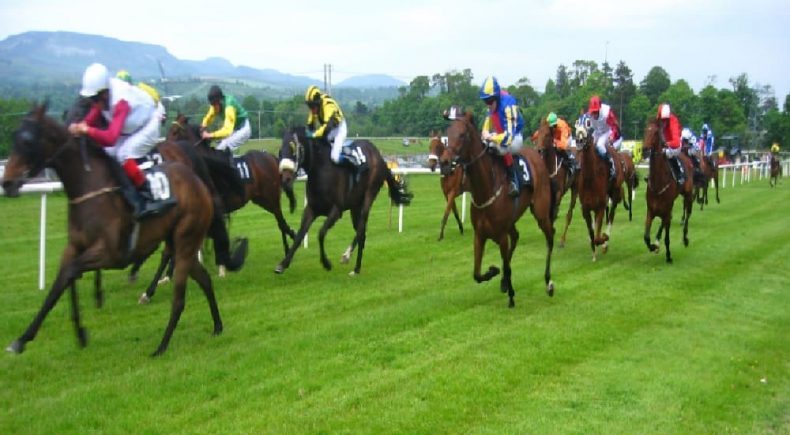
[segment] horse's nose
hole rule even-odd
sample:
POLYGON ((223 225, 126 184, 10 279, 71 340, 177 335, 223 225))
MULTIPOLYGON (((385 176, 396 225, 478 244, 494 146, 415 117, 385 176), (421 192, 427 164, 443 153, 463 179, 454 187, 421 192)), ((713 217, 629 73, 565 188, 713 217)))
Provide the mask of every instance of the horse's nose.
POLYGON ((21 183, 10 180, 4 180, 2 183, 2 187, 5 195, 9 197, 19 197, 19 188, 21 183))

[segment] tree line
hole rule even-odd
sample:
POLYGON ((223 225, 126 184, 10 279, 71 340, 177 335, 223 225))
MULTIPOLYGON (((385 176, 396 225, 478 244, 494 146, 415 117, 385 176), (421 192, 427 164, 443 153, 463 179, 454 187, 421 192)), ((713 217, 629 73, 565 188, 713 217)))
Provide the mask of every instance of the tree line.
MULTIPOLYGON (((510 94, 517 98, 525 119, 525 129, 530 132, 538 127, 541 118, 552 111, 573 123, 586 107, 591 95, 598 95, 613 108, 620 122, 623 135, 628 139, 640 139, 647 121, 655 116, 659 103, 668 102, 683 124, 698 133, 703 123, 709 124, 717 136, 737 135, 741 146, 751 149, 765 149, 775 142, 786 146, 790 136, 790 93, 785 97, 781 109, 771 86, 752 83, 746 73, 730 78, 726 87, 716 87, 716 76, 709 77, 707 85, 696 94, 685 79, 673 80, 662 66, 654 66, 641 81, 635 83, 632 70, 622 60, 614 68, 606 62, 599 64, 590 60, 576 60, 571 65, 559 64, 554 78, 547 80, 542 90, 537 90, 526 76, 511 84, 500 83, 510 94)), ((447 128, 441 112, 453 104, 468 108, 481 118, 486 112, 485 106, 477 96, 482 78, 474 78, 470 69, 427 75, 416 76, 408 85, 398 88, 398 96, 376 105, 361 100, 360 91, 348 92, 338 91, 336 96, 348 120, 350 136, 425 136, 432 131, 447 128)), ((254 137, 279 137, 288 126, 304 124, 307 114, 302 93, 298 90, 291 98, 269 99, 251 95, 235 95, 250 114, 254 137)), ((0 99, 0 157, 8 155, 12 132, 19 125, 19 113, 26 111, 30 104, 24 97, 0 99)), ((173 117, 180 112, 200 119, 207 109, 205 97, 194 95, 168 103, 168 116, 173 117)), ((57 94, 57 101, 68 100, 68 96, 57 94)))

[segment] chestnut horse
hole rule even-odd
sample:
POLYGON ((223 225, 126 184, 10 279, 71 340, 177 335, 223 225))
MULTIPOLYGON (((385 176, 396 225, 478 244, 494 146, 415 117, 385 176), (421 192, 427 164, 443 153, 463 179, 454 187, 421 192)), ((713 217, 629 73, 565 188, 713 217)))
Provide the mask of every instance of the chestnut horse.
POLYGON ((629 221, 632 221, 632 213, 633 199, 635 195, 635 191, 638 186, 638 177, 633 159, 629 152, 622 151, 617 153, 620 159, 623 171, 624 179, 627 189, 627 194, 623 195, 623 204, 629 213, 629 221))
MULTIPOLYGON (((550 177, 556 185, 555 196, 555 210, 559 210, 562 198, 567 191, 570 190, 570 203, 566 217, 564 230, 560 239, 559 246, 564 248, 567 231, 572 219, 573 209, 577 200, 578 192, 576 183, 577 173, 571 174, 567 166, 568 162, 562 162, 557 154, 549 124, 545 119, 542 119, 539 128, 533 136, 535 139, 535 144, 541 155, 550 177)), ((551 219, 557 219, 555 214, 551 219)), ((567 153, 574 153, 570 149, 567 153)))
POLYGON ((187 276, 193 278, 200 286, 208 301, 216 336, 223 328, 210 277, 198 260, 198 251, 210 227, 213 213, 212 200, 207 189, 190 168, 180 162, 166 163, 160 167, 169 179, 160 186, 176 200, 176 204, 160 214, 137 222, 133 219, 128 202, 123 197, 115 174, 123 169, 100 148, 75 138, 64 127, 46 115, 46 105, 38 105, 23 119, 21 127, 15 132, 12 152, 6 167, 2 185, 7 196, 16 197, 28 174, 35 174, 47 166, 53 168, 61 181, 69 201, 68 214, 68 240, 61 258, 60 270, 40 310, 24 333, 6 349, 11 352, 22 353, 27 343, 35 338, 41 325, 66 288, 70 288, 72 318, 80 346, 87 345, 86 330, 81 326, 76 281, 84 272, 109 268, 124 268, 137 260, 147 258, 163 240, 174 259, 174 294, 170 318, 163 337, 154 355, 160 355, 165 352, 184 308, 187 276))
POLYGON ((327 216, 325 221, 319 232, 320 260, 325 270, 331 270, 331 264, 326 256, 324 242, 327 232, 341 218, 344 211, 350 209, 355 235, 351 244, 343 255, 344 260, 349 258, 355 247, 358 247, 355 266, 350 275, 360 274, 363 251, 365 246, 367 225, 370 209, 382 185, 387 182, 390 198, 397 204, 409 205, 412 197, 402 182, 397 181, 377 148, 368 140, 354 140, 352 145, 367 164, 367 169, 360 173, 352 174, 348 168, 337 165, 330 158, 330 146, 322 139, 307 138, 305 127, 294 127, 284 132, 279 154, 282 181, 284 185, 291 186, 299 169, 303 169, 307 175, 306 190, 307 203, 304 209, 300 227, 285 257, 275 268, 275 273, 281 274, 288 268, 296 251, 316 217, 327 216))
POLYGON ((590 239, 590 245, 593 253, 592 262, 597 260, 597 247, 601 246, 602 253, 606 253, 608 249, 608 244, 617 205, 621 200, 623 195, 622 184, 624 180, 623 168, 620 155, 614 151, 611 146, 606 146, 614 159, 616 178, 614 182, 609 182, 609 170, 606 162, 597 154, 589 119, 582 117, 576 124, 577 147, 581 146, 579 153, 580 169, 577 178, 577 186, 583 215, 585 219, 590 239), (607 223, 607 232, 602 234, 602 225, 605 216, 607 223), (595 224, 593 227, 592 214, 594 212, 595 224))
POLYGON ((470 181, 470 190, 472 199, 471 220, 475 231, 474 244, 474 280, 479 283, 489 280, 499 274, 500 269, 492 265, 481 275, 481 265, 486 240, 493 240, 499 247, 502 264, 502 275, 499 289, 508 294, 510 308, 514 307, 514 290, 511 279, 511 260, 519 238, 516 222, 529 207, 546 239, 547 252, 544 275, 547 295, 553 296, 554 283, 551 279, 551 257, 553 249, 555 229, 552 222, 556 212, 553 186, 547 170, 537 151, 532 148, 523 148, 519 153, 529 164, 531 171, 531 186, 522 187, 518 197, 512 198, 507 195, 508 179, 501 158, 490 155, 487 146, 483 144, 480 133, 476 127, 472 113, 468 111, 453 118, 447 131, 448 146, 442 157, 443 161, 458 160, 470 181))
MULTIPOLYGON (((715 162, 707 156, 698 157, 699 163, 699 177, 695 173, 694 180, 694 191, 693 195, 700 206, 700 210, 703 210, 704 206, 708 204, 708 189, 711 179, 714 183, 717 203, 719 203, 718 184, 718 168, 715 162)), ((684 145, 682 153, 690 157, 688 147, 684 145)))
MULTIPOLYGON (((683 195, 683 241, 685 246, 689 245, 688 234, 688 224, 690 219, 694 197, 693 176, 687 176, 683 185, 678 185, 672 174, 669 161, 664 152, 665 145, 662 143, 661 134, 660 120, 654 119, 649 122, 645 132, 643 147, 643 155, 649 157, 649 171, 646 192, 647 210, 644 235, 644 240, 650 252, 659 253, 660 236, 663 231, 666 254, 666 262, 672 263, 669 232, 672 216, 672 211, 675 200, 679 195, 683 195), (655 217, 661 218, 662 223, 657 233, 655 243, 651 243, 650 232, 652 222, 655 217)), ((682 153, 678 157, 683 165, 686 174, 693 174, 693 166, 689 157, 682 153)))
POLYGON ((447 202, 441 224, 440 229, 439 242, 444 238, 444 230, 451 210, 458 225, 461 235, 464 232, 463 225, 456 206, 455 199, 464 192, 469 191, 469 181, 465 177, 462 168, 452 162, 439 162, 439 158, 444 152, 446 145, 439 136, 438 132, 432 134, 429 145, 429 150, 428 165, 433 173, 438 165, 440 168, 440 185, 447 202))

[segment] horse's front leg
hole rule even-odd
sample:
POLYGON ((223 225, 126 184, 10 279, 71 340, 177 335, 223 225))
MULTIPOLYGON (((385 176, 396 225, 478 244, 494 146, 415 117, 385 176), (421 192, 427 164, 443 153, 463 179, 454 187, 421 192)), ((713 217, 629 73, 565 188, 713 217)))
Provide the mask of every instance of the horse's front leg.
POLYGON ((104 293, 102 287, 101 270, 96 270, 94 274, 94 294, 95 304, 97 308, 102 308, 104 301, 104 293))
POLYGON ((476 282, 480 283, 491 279, 498 274, 500 270, 495 266, 490 266, 487 272, 481 275, 481 264, 485 246, 486 239, 478 232, 476 230, 474 241, 474 264, 473 277, 476 282))
POLYGON ((683 237, 683 242, 686 247, 689 245, 688 232, 688 227, 690 219, 693 209, 693 198, 690 194, 686 194, 684 198, 684 205, 686 218, 684 222, 683 237))
POLYGON ((23 334, 8 346, 5 350, 18 354, 23 352, 27 342, 32 341, 36 336, 45 318, 57 302, 62 295, 66 287, 72 283, 80 273, 73 258, 74 254, 73 248, 69 246, 64 252, 61 263, 61 266, 56 279, 50 289, 41 308, 28 327, 23 334))
POLYGON ((326 255, 324 242, 327 233, 342 215, 338 207, 333 207, 328 214, 326 219, 319 232, 318 238, 320 250, 320 260, 323 266, 327 271, 331 269, 331 264, 326 255))
POLYGON ((84 348, 87 344, 87 335, 86 331, 81 325, 79 304, 77 288, 76 287, 76 280, 72 280, 70 287, 69 285, 71 304, 71 315, 79 345, 84 348))
POLYGON ((172 268, 173 259, 168 247, 166 245, 162 252, 159 265, 158 265, 154 275, 145 292, 140 297, 138 300, 138 304, 146 304, 150 302, 155 293, 157 287, 161 279, 165 269, 168 265, 172 268))
POLYGON ((310 227, 315 218, 313 211, 309 204, 304 208, 300 228, 295 237, 293 243, 290 247, 284 258, 275 268, 275 273, 282 274, 288 267, 296 251, 302 242, 310 227))
POLYGON ((502 233, 497 241, 499 248, 502 261, 502 275, 500 285, 500 290, 507 292, 509 300, 508 307, 511 308, 515 307, 514 298, 514 290, 512 285, 510 261, 512 252, 510 246, 510 235, 507 233, 502 233))
POLYGON ((671 264, 673 261, 671 257, 670 248, 670 235, 671 215, 664 218, 662 218, 662 227, 665 232, 664 237, 664 241, 666 252, 666 262, 671 264))
POLYGON ((577 196, 576 190, 573 188, 571 188, 571 195, 570 204, 566 216, 566 220, 564 229, 560 241, 559 245, 562 249, 565 245, 567 233, 572 220, 574 207, 576 202, 577 196))
POLYGON ((651 236, 651 230, 652 222, 654 218, 653 212, 648 208, 646 215, 644 235, 644 241, 649 251, 655 253, 659 253, 659 245, 652 243, 651 236))
POLYGON ((583 207, 582 210, 588 231, 588 235, 590 240, 590 244, 593 255, 592 256, 592 261, 596 261, 596 253, 595 234, 593 230, 593 226, 591 212, 590 210, 583 207))

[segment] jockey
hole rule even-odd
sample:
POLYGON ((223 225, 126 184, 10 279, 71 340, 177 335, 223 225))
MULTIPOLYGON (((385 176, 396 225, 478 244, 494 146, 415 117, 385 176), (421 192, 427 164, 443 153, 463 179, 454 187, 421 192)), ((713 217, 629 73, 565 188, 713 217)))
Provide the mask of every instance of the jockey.
POLYGON ((310 112, 307 119, 307 136, 318 139, 322 138, 331 145, 330 157, 333 162, 338 165, 346 163, 355 168, 363 163, 353 154, 342 153, 343 144, 347 136, 347 123, 338 103, 330 96, 321 92, 317 86, 311 85, 305 93, 305 102, 310 112))
POLYGON ((780 150, 780 147, 778 142, 774 142, 771 147, 770 150, 771 154, 775 157, 779 154, 780 150))
POLYGON ((496 77, 490 76, 484 80, 479 93, 480 97, 488 107, 488 114, 482 126, 482 138, 484 142, 497 145, 498 151, 502 156, 509 178, 509 196, 518 196, 520 192, 516 169, 513 164, 512 151, 518 152, 523 145, 522 131, 524 122, 515 98, 501 89, 496 77), (493 133, 489 130, 493 129, 493 133))
POLYGON ((136 163, 135 159, 145 156, 156 144, 159 138, 160 114, 153 99, 141 89, 116 78, 110 78, 108 69, 103 64, 95 63, 87 67, 83 75, 80 96, 91 98, 92 104, 91 109, 82 121, 69 125, 68 129, 70 133, 76 136, 86 135, 104 147, 105 151, 119 162, 139 193, 137 200, 127 197, 135 207, 134 215, 137 219, 149 213, 145 208, 145 202, 152 200, 150 186, 145 176, 136 163), (105 130, 97 127, 103 116, 109 124, 105 130))
POLYGON ((553 138, 553 143, 558 153, 567 163, 567 167, 571 173, 575 172, 576 166, 575 158, 573 154, 566 151, 570 143, 571 133, 570 127, 566 121, 558 116, 553 112, 548 114, 546 119, 551 131, 553 138))
POLYGON ((709 156, 713 153, 714 141, 714 136, 712 131, 709 127, 707 123, 703 123, 701 130, 701 138, 704 142, 704 155, 709 156))
POLYGON ((144 91, 151 96, 151 97, 157 105, 157 109, 160 113, 162 122, 164 122, 166 117, 166 111, 161 101, 161 97, 158 91, 153 87, 143 82, 135 84, 130 74, 127 70, 121 69, 116 74, 116 78, 124 81, 131 85, 136 86, 144 91))
POLYGON ((662 139, 666 146, 664 150, 666 156, 669 160, 672 169, 678 184, 683 184, 685 180, 684 166, 678 157, 681 151, 681 144, 680 123, 677 117, 671 111, 669 104, 664 103, 659 105, 658 110, 657 117, 661 122, 661 127, 662 139))
POLYGON ((201 123, 201 139, 221 139, 216 149, 231 154, 248 140, 252 134, 247 112, 238 102, 234 96, 230 95, 224 95, 220 87, 216 85, 212 85, 208 93, 207 98, 210 106, 201 123), (223 122, 221 127, 211 132, 207 131, 207 128, 218 114, 223 117, 223 122))
POLYGON ((601 103, 600 97, 595 95, 590 98, 588 112, 591 118, 593 129, 593 139, 596 145, 596 149, 600 157, 606 160, 609 167, 609 173, 610 181, 613 182, 616 177, 616 172, 613 157, 608 151, 606 144, 611 144, 616 151, 622 143, 619 125, 616 117, 613 111, 609 105, 601 103))
POLYGON ((696 173, 701 175, 701 172, 699 159, 701 155, 701 145, 689 127, 684 127, 681 132, 681 141, 682 147, 686 149, 694 167, 696 173))

